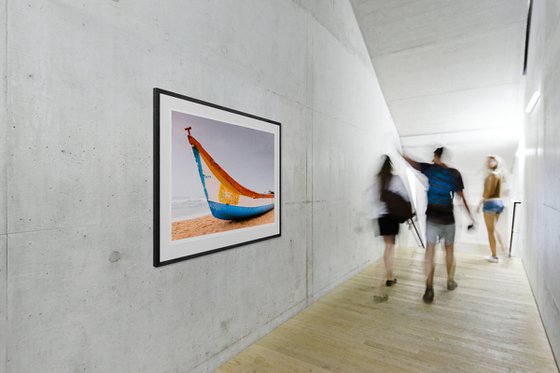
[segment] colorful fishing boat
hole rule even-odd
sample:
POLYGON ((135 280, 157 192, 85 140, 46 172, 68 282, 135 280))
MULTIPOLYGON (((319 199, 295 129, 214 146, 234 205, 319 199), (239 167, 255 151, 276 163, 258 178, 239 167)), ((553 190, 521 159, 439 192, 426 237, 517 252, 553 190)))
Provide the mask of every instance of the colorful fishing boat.
POLYGON ((273 209, 275 196, 273 192, 261 193, 255 192, 241 185, 228 174, 209 154, 191 134, 192 127, 185 128, 188 134, 188 141, 192 148, 201 181, 211 213, 216 218, 224 220, 246 220, 263 214, 273 209))

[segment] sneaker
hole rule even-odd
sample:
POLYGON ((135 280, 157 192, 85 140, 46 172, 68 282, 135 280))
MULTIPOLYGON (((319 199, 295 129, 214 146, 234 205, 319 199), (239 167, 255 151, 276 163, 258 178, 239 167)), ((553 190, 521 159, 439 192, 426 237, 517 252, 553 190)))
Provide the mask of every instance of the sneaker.
POLYGON ((423 301, 426 303, 432 303, 434 298, 434 293, 433 288, 429 288, 427 287, 425 292, 423 296, 423 301))
POLYGON ((454 280, 448 280, 447 283, 447 288, 448 290, 452 290, 456 289, 458 285, 456 281, 454 280))
POLYGON ((489 256, 485 257, 486 260, 491 263, 497 263, 499 262, 499 258, 496 256, 489 256))
POLYGON ((397 283, 397 279, 395 278, 392 280, 386 280, 386 286, 388 286, 388 287, 393 285, 397 283))

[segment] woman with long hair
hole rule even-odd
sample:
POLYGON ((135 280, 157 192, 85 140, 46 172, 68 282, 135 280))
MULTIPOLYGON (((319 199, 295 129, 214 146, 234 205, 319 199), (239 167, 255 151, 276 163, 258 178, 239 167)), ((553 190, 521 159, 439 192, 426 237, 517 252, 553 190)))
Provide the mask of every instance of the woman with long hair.
MULTIPOLYGON (((397 283, 397 279, 394 277, 393 268, 394 247, 397 235, 399 231, 399 223, 390 217, 387 205, 380 197, 378 215, 379 231, 384 240, 385 245, 384 256, 384 261, 386 272, 386 286, 391 286, 397 283)), ((381 197, 384 191, 389 191, 397 194, 404 198, 406 201, 410 201, 407 191, 400 177, 393 174, 393 168, 390 157, 384 154, 382 165, 377 175, 378 179, 379 188, 378 192, 381 197)))
POLYGON ((484 187, 483 196, 478 207, 477 211, 480 211, 481 205, 483 210, 485 224, 487 229, 489 243, 491 252, 490 256, 486 257, 487 261, 494 263, 498 263, 499 259, 496 250, 496 239, 503 250, 504 247, 502 239, 496 228, 500 215, 504 209, 504 204, 501 198, 503 178, 499 169, 499 162, 497 157, 491 155, 486 158, 486 165, 488 172, 484 182, 484 187))

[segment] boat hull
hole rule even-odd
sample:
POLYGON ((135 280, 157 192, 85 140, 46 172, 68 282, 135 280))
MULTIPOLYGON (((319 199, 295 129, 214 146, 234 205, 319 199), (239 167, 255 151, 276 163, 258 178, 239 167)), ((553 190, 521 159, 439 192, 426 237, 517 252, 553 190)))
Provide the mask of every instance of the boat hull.
POLYGON ((253 207, 236 206, 225 204, 209 201, 208 203, 213 216, 219 219, 226 220, 244 220, 253 218, 261 215, 272 210, 274 208, 274 204, 270 204, 261 206, 253 207))

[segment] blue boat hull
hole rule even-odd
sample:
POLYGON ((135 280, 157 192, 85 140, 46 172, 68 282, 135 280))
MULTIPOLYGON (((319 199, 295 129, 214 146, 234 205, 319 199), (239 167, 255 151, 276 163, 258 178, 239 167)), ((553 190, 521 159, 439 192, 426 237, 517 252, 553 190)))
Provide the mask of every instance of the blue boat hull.
POLYGON ((216 218, 224 220, 244 220, 252 218, 263 214, 273 209, 275 204, 262 205, 264 206, 250 207, 236 206, 219 203, 211 201, 208 202, 212 215, 216 218))

